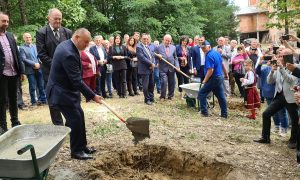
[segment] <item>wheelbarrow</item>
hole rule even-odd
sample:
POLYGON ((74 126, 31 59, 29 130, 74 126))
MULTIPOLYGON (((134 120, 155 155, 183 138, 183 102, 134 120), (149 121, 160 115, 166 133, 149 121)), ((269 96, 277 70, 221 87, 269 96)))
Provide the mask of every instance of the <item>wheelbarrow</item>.
MULTIPOLYGON (((198 98, 198 94, 201 87, 200 88, 201 84, 202 83, 197 82, 186 84, 184 84, 179 86, 185 93, 187 97, 196 99, 198 107, 198 112, 200 109, 200 104, 198 98)), ((207 104, 210 109, 214 108, 215 104, 214 100, 214 96, 212 92, 208 94, 207 99, 208 100, 212 99, 212 106, 210 106, 209 100, 207 104)))
POLYGON ((11 129, 2 135, 0 137, 0 178, 7 179, 33 179, 42 180, 47 178, 48 173, 50 165, 54 162, 55 157, 63 143, 66 137, 70 133, 70 128, 62 126, 46 125, 21 125, 11 129))

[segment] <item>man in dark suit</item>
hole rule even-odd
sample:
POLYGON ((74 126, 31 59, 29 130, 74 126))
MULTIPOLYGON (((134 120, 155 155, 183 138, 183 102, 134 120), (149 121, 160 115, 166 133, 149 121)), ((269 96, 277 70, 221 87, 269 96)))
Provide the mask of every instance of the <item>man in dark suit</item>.
POLYGON ((163 61, 162 62, 162 58, 163 58, 172 64, 177 68, 176 70, 179 71, 179 64, 178 59, 176 53, 176 48, 175 46, 171 44, 172 39, 171 35, 167 34, 166 34, 163 39, 163 43, 158 46, 155 50, 155 52, 159 55, 157 56, 159 60, 158 65, 160 74, 161 86, 161 93, 160 100, 165 100, 166 96, 167 87, 168 85, 168 99, 171 100, 173 99, 176 81, 175 82, 175 69, 163 61))
POLYGON ((155 60, 148 46, 149 42, 149 35, 144 33, 142 35, 141 43, 138 44, 136 50, 138 60, 139 58, 138 65, 138 73, 141 76, 143 85, 144 101, 147 105, 151 105, 154 101, 154 78, 153 73, 155 65, 155 60))
POLYGON ((106 76, 106 69, 107 71, 106 65, 108 61, 107 60, 107 54, 102 44, 103 42, 103 37, 99 35, 94 38, 94 41, 96 45, 91 47, 90 49, 90 53, 94 55, 96 58, 100 67, 100 70, 101 76, 96 78, 96 93, 100 95, 104 98, 105 98, 109 97, 106 94, 105 88, 106 76), (101 94, 100 92, 101 90, 101 94))
MULTIPOLYGON (((48 78, 51 67, 53 55, 56 48, 61 42, 71 38, 72 34, 71 30, 68 29, 61 26, 62 16, 62 14, 58 9, 54 8, 49 10, 48 17, 49 24, 38 31, 36 33, 36 42, 38 54, 38 56, 42 63, 42 67, 44 80, 45 82, 45 86, 47 86, 48 78)), ((49 106, 51 118, 54 125, 63 125, 63 122, 62 117, 59 111, 53 107, 49 106)))
POLYGON ((96 150, 87 147, 87 142, 86 138, 84 114, 80 104, 81 100, 80 92, 84 95, 87 100, 91 100, 92 99, 98 103, 101 103, 101 96, 96 95, 88 86, 84 84, 81 74, 82 69, 80 55, 79 51, 83 50, 88 46, 91 39, 90 33, 87 29, 81 28, 76 31, 70 40, 65 41, 59 44, 57 47, 52 60, 52 67, 50 71, 48 85, 47 83, 46 92, 49 105, 58 108, 64 116, 66 120, 66 126, 71 127, 70 139, 71 157, 84 160, 93 158, 87 154, 91 154, 96 150))
POLYGON ((21 124, 18 118, 17 95, 17 85, 18 79, 24 80, 24 68, 22 65, 22 61, 19 55, 19 51, 18 51, 16 42, 12 33, 5 31, 8 27, 9 23, 9 18, 7 14, 0 12, 0 88, 0 133, 8 130, 7 126, 6 117, 6 111, 7 103, 6 99, 8 96, 9 111, 11 118, 12 127, 19 125, 21 124))
POLYGON ((190 62, 189 67, 193 67, 193 69, 191 69, 191 72, 194 72, 195 75, 201 79, 201 83, 202 82, 205 76, 204 73, 205 55, 201 48, 202 43, 206 40, 205 39, 202 35, 202 37, 197 36, 193 39, 195 39, 194 45, 191 50, 191 53, 192 61, 188 61, 190 62))

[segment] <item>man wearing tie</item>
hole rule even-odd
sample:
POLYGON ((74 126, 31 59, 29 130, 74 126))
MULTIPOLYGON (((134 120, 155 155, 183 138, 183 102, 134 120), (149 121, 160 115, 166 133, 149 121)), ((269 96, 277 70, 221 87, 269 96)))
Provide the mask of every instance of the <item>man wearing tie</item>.
POLYGON ((161 93, 160 100, 165 100, 167 87, 168 85, 168 100, 172 100, 174 96, 175 84, 176 84, 175 79, 175 69, 163 61, 162 62, 162 58, 163 58, 175 66, 177 71, 179 71, 179 64, 178 59, 176 53, 176 48, 175 46, 171 44, 172 39, 171 35, 167 34, 166 34, 163 39, 163 43, 156 48, 155 51, 159 60, 158 63, 160 75, 161 85, 161 93))
POLYGON ((148 105, 152 105, 154 101, 154 78, 153 73, 155 65, 155 60, 148 46, 149 42, 149 35, 144 33, 142 35, 141 43, 138 44, 136 49, 137 55, 138 60, 139 58, 138 65, 138 74, 140 74, 142 81, 143 86, 144 102, 148 105))
MULTIPOLYGON (((61 26, 62 18, 62 14, 58 9, 54 8, 49 10, 48 16, 48 20, 49 24, 38 31, 36 33, 36 43, 37 47, 38 55, 42 63, 42 67, 44 80, 45 82, 45 86, 47 86, 48 78, 52 62, 53 55, 56 48, 61 42, 71 38, 72 34, 71 30, 68 29, 61 26)), ((50 113, 52 121, 54 125, 63 125, 63 122, 61 114, 57 108, 50 106, 49 107, 50 113)))

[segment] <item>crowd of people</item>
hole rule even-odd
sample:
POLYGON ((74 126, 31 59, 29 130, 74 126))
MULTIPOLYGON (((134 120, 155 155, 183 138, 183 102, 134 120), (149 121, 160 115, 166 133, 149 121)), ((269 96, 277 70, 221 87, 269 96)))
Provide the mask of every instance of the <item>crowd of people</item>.
POLYGON ((225 119, 228 117, 227 98, 234 96, 242 98, 249 113, 246 118, 255 120, 262 102, 267 101, 267 106, 262 115, 263 125, 261 138, 253 140, 258 143, 270 143, 271 117, 274 121, 274 131, 284 136, 288 133, 289 120, 291 124, 291 136, 287 147, 297 150, 298 163, 300 163, 300 143, 299 114, 300 93, 298 85, 298 78, 300 77, 299 50, 290 45, 292 41, 300 43, 300 39, 292 35, 281 36, 279 44, 273 43, 265 49, 260 46, 258 40, 245 41, 240 44, 235 40, 231 40, 226 36, 217 38, 217 46, 213 47, 203 36, 197 35, 192 39, 185 35, 181 36, 178 45, 174 45, 171 35, 165 34, 161 42, 157 40, 152 42, 150 34, 135 32, 130 37, 127 33, 123 36, 117 34, 105 40, 100 34, 92 39, 89 31, 83 28, 79 29, 74 32, 62 26, 62 14, 57 8, 49 10, 48 19, 49 24, 36 32, 36 46, 33 42, 32 35, 26 32, 23 35, 24 45, 18 47, 12 34, 6 31, 9 23, 9 17, 4 13, 0 12, 0 42, 1 46, 0 91, 0 126, 3 131, 7 131, 6 113, 7 101, 11 118, 12 127, 19 125, 17 100, 20 89, 20 83, 26 74, 28 80, 31 106, 48 104, 53 125, 63 125, 62 113, 65 117, 67 126, 71 127, 71 157, 79 159, 88 159, 92 157, 87 154, 95 153, 95 149, 87 147, 83 111, 80 106, 80 92, 85 96, 87 102, 93 100, 100 103, 103 98, 115 98, 113 91, 115 90, 120 100, 129 96, 136 96, 143 92, 144 104, 153 105, 155 88, 161 102, 174 99, 174 94, 177 83, 180 97, 184 96, 180 85, 189 83, 189 78, 183 75, 182 72, 198 79, 201 84, 198 97, 200 104, 200 114, 205 117, 210 116, 207 106, 207 96, 212 91, 217 98, 221 111, 220 116, 225 119))

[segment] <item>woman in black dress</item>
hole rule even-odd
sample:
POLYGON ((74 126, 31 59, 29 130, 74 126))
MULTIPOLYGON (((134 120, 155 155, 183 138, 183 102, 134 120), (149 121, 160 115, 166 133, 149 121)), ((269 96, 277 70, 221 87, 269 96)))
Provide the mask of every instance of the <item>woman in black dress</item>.
POLYGON ((114 41, 113 45, 109 48, 109 60, 113 66, 113 70, 114 70, 113 74, 116 86, 117 92, 120 98, 125 98, 126 96, 126 77, 127 65, 126 61, 127 57, 127 51, 126 47, 121 44, 121 36, 119 35, 115 35, 114 37, 114 41))
POLYGON ((127 86, 129 94, 129 96, 139 95, 138 91, 137 90, 137 69, 138 61, 136 53, 136 49, 137 41, 132 37, 130 37, 127 42, 127 56, 128 54, 127 64, 128 68, 127 69, 127 86))

